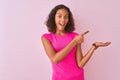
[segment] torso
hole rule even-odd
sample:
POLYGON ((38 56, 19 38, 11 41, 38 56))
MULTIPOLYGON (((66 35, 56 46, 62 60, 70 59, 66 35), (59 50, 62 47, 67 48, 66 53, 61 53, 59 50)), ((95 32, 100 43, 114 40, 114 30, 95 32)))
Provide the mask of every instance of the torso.
MULTIPOLYGON (((76 45, 70 52, 60 63, 56 64, 52 63, 53 71, 53 75, 52 79, 53 78, 52 80, 84 80, 84 73, 83 69, 78 67, 76 61, 76 45)), ((61 35, 57 35, 53 33, 44 34, 48 36, 50 37, 48 38, 52 45, 55 51, 57 52, 59 51, 68 45, 73 39, 77 34, 78 33, 73 32, 69 33, 68 33, 64 35, 60 36, 61 35)))

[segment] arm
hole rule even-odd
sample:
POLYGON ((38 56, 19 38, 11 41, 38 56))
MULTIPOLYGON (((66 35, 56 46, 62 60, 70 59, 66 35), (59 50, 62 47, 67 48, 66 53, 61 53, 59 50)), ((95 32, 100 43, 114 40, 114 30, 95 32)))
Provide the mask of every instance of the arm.
POLYGON ((79 47, 78 45, 76 54, 77 58, 77 63, 80 68, 84 67, 84 66, 89 60, 93 54, 95 50, 99 47, 103 47, 107 46, 112 42, 104 42, 106 43, 100 42, 95 42, 92 46, 84 57, 82 57, 82 53, 80 45, 79 47))
POLYGON ((81 44, 78 44, 77 46, 76 55, 76 59, 78 65, 80 61, 81 61, 83 57, 81 46, 81 44))
POLYGON ((82 56, 81 46, 79 46, 81 45, 77 46, 77 50, 76 55, 77 63, 80 68, 84 67, 84 66, 89 60, 93 54, 94 50, 95 50, 95 46, 92 46, 85 56, 82 56))
POLYGON ((58 52, 56 53, 53 48, 51 44, 48 39, 47 39, 44 37, 40 38, 42 39, 42 42, 45 49, 45 51, 50 59, 53 63, 58 64, 61 60, 67 56, 67 55, 72 49, 76 44, 75 40, 74 39, 64 48, 58 52))

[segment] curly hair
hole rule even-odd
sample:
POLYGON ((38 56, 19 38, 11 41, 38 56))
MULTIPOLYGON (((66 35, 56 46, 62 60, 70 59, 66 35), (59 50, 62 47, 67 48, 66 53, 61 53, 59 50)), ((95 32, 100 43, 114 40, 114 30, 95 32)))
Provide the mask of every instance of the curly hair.
POLYGON ((55 6, 51 11, 48 16, 48 18, 46 22, 46 25, 49 32, 51 32, 55 33, 56 31, 55 17, 56 13, 59 9, 66 9, 68 11, 69 19, 69 20, 65 28, 66 33, 67 32, 71 32, 75 30, 74 23, 73 15, 72 14, 69 8, 66 6, 62 4, 55 6))

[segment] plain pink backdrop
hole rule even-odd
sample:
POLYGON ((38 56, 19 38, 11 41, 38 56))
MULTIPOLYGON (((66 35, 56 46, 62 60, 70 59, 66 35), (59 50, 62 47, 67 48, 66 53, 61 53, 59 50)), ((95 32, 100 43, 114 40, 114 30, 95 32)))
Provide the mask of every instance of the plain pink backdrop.
POLYGON ((94 54, 90 60, 84 68, 85 70, 85 80, 120 80, 119 74, 120 70, 120 57, 119 59, 120 53, 120 47, 119 49, 120 41, 119 33, 120 31, 120 8, 119 10, 120 4, 119 6, 120 1, 118 0, 68 0, 36 0, 1 0, 0 3, 0 80, 50 80, 51 78, 51 71, 52 73, 50 61, 46 55, 43 47, 40 38, 43 33, 47 32, 47 29, 45 25, 45 21, 51 9, 55 6, 59 4, 64 4, 70 8, 73 14, 75 20, 75 24, 76 30, 77 32, 81 33, 87 30, 90 30, 90 33, 85 36, 85 41, 82 45, 83 53, 84 55, 90 47, 92 43, 96 41, 111 41, 112 43, 111 45, 105 48, 99 48, 94 54))

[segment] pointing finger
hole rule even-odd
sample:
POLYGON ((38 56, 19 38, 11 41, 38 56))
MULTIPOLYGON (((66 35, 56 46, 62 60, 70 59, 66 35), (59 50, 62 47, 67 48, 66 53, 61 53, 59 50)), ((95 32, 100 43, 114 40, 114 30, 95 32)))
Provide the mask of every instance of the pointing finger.
POLYGON ((90 31, 87 31, 83 33, 82 36, 83 36, 89 32, 90 31))

